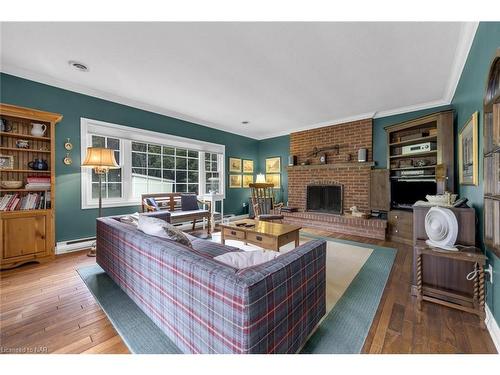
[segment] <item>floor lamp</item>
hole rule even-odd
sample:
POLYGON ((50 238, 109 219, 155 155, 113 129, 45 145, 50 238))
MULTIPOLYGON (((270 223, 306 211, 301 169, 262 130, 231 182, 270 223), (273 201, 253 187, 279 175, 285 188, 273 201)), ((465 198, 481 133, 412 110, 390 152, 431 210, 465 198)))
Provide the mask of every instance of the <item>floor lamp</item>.
MULTIPOLYGON (((99 186, 98 190, 99 192, 99 204, 98 217, 102 217, 102 179, 103 175, 107 173, 109 169, 119 168, 114 156, 114 150, 105 148, 93 147, 87 147, 86 157, 83 163, 82 162, 82 167, 86 167, 93 168, 94 172, 98 176, 99 186)), ((87 255, 94 257, 96 256, 96 246, 94 245, 91 249, 87 255)))

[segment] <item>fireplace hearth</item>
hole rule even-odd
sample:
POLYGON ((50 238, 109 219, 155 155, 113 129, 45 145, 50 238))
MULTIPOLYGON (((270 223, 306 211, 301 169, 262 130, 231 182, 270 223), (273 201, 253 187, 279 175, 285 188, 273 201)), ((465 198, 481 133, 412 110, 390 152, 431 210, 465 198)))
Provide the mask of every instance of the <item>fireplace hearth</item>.
POLYGON ((307 194, 306 207, 307 211, 336 214, 343 214, 343 185, 309 185, 307 188, 307 194))

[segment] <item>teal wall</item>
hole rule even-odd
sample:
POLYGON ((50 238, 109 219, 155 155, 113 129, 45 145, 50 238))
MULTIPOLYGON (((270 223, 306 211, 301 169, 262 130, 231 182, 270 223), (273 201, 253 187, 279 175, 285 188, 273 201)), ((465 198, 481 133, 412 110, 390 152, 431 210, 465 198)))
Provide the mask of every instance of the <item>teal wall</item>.
POLYGON ((290 139, 289 135, 271 138, 270 138, 259 141, 258 150, 258 160, 256 172, 259 173, 265 173, 265 158, 280 156, 281 158, 281 181, 282 185, 278 194, 276 195, 277 201, 281 201, 286 204, 288 200, 288 175, 287 171, 289 151, 290 139))
MULTIPOLYGON (((452 102, 456 116, 455 121, 456 133, 455 145, 458 145, 458 134, 460 130, 475 111, 479 111, 479 186, 459 186, 459 192, 461 196, 465 196, 476 210, 479 221, 479 239, 482 244, 483 224, 483 164, 481 155, 483 154, 483 100, 487 76, 489 72, 489 66, 497 48, 500 48, 500 22, 481 22, 478 28, 452 102)), ((487 251, 488 258, 494 269, 494 284, 488 283, 487 288, 487 302, 496 320, 500 325, 500 259, 491 252, 487 251)))
MULTIPOLYGON (((96 209, 81 210, 80 149, 80 118, 82 117, 170 134, 226 145, 226 158, 231 156, 252 159, 257 163, 258 141, 256 140, 173 118, 153 113, 108 101, 42 84, 2 73, 0 77, 0 102, 43 110, 62 114, 64 118, 56 127, 56 189, 57 193, 56 206, 56 241, 63 241, 95 235, 95 225, 96 209), (75 146, 72 153, 73 162, 71 166, 64 165, 62 160, 66 153, 63 144, 69 137, 75 146)), ((248 201, 249 189, 227 189, 225 205, 225 213, 243 214, 244 210, 242 203, 248 201)), ((139 207, 104 208, 104 215, 124 214, 137 211, 139 207)))
POLYGON ((377 118, 373 119, 373 132, 372 136, 373 140, 373 159, 376 163, 376 168, 387 168, 387 135, 385 129, 385 127, 400 123, 406 121, 408 121, 437 112, 452 109, 451 105, 443 106, 416 111, 399 114, 385 117, 377 118))

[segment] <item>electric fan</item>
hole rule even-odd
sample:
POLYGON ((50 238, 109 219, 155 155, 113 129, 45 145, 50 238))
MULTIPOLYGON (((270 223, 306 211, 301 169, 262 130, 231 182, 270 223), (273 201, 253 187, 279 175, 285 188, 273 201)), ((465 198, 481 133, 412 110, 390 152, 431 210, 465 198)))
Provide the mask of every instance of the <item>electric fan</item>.
POLYGON ((455 246, 454 248, 458 233, 458 223, 454 213, 450 209, 439 207, 432 207, 425 216, 425 229, 429 239, 425 242, 430 246, 452 251, 459 251, 455 246))

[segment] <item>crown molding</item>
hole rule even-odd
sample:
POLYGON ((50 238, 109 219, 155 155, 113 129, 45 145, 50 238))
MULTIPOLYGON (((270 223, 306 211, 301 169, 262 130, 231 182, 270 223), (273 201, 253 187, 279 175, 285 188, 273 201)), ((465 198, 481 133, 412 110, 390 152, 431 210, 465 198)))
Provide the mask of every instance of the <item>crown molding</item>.
POLYGON ((444 99, 450 103, 451 103, 453 99, 464 68, 479 24, 479 22, 463 22, 461 27, 459 41, 455 53, 454 63, 450 70, 451 70, 447 88, 444 95, 444 99))
MULTIPOLYGON (((114 94, 95 89, 68 81, 59 79, 55 77, 23 69, 15 66, 2 64, 1 68, 1 72, 7 74, 15 76, 43 84, 89 96, 96 98, 146 111, 157 114, 166 116, 199 125, 230 133, 232 132, 217 124, 176 112, 164 108, 114 94)), ((257 139, 244 132, 234 133, 248 138, 257 139)))
POLYGON ((438 100, 432 101, 414 105, 407 106, 389 110, 381 111, 375 113, 374 118, 381 118, 396 115, 417 111, 434 108, 447 105, 451 103, 443 98, 438 100))

